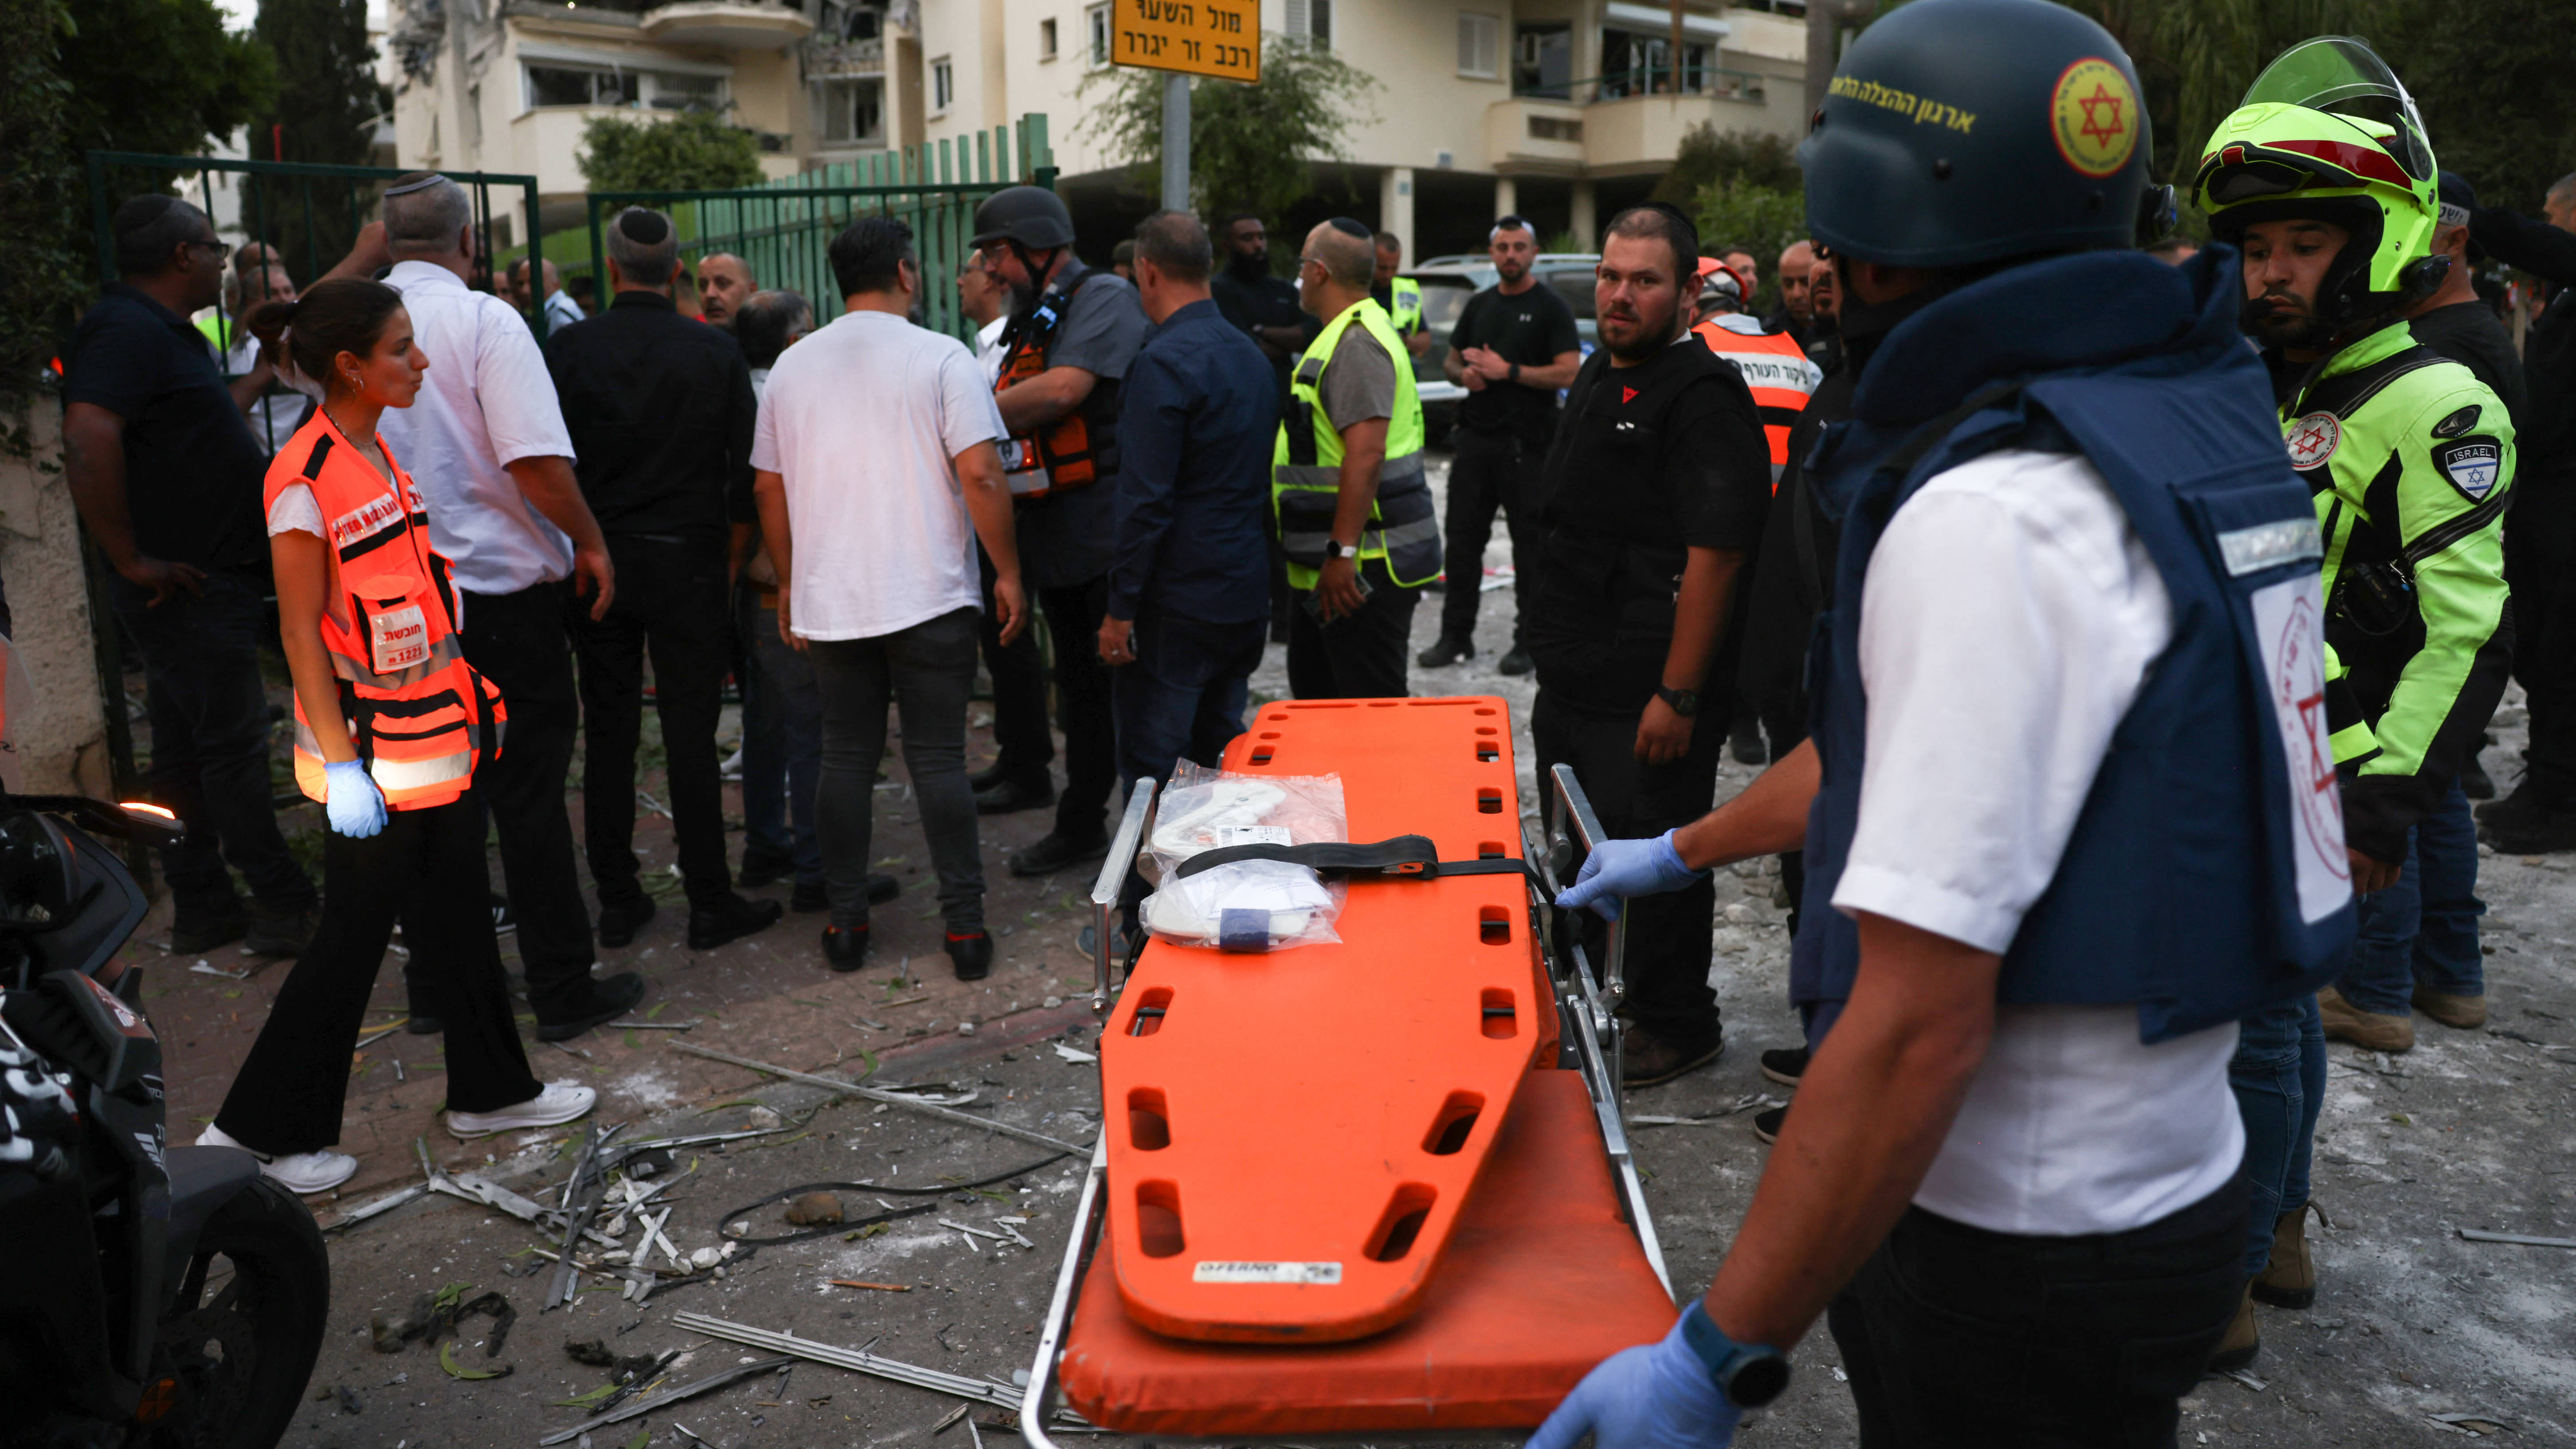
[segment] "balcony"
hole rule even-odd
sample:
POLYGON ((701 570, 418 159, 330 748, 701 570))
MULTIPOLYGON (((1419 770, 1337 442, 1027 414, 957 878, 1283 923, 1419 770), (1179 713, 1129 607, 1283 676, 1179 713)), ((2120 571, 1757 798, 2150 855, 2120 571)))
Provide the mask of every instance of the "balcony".
POLYGON ((1725 130, 1761 120, 1728 108, 1748 105, 1758 112, 1767 108, 1767 76, 1695 66, 1684 71, 1678 93, 1668 72, 1621 74, 1551 86, 1523 86, 1511 99, 1490 104, 1486 116, 1487 153, 1498 173, 1513 174, 1614 176, 1655 172, 1668 167, 1685 131, 1706 120, 1725 130))
POLYGON ((815 29, 812 20, 799 10, 775 0, 679 0, 643 11, 640 28, 647 39, 662 43, 712 46, 735 49, 783 50, 806 38, 815 29))
POLYGON ((878 76, 884 73, 884 41, 877 37, 843 40, 819 32, 804 41, 800 47, 804 60, 804 74, 810 79, 878 76))

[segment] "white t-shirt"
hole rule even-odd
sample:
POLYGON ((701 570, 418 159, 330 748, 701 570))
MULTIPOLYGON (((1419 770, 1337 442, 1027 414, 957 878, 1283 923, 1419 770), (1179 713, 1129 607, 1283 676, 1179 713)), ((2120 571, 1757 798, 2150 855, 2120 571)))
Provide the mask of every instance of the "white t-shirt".
POLYGON ((1006 436, 992 391, 963 343, 888 313, 861 309, 845 313, 780 355, 763 388, 752 454, 754 468, 781 474, 789 513, 793 577, 787 583, 791 628, 807 639, 838 640, 883 636, 981 601, 974 535, 951 459, 971 447, 1006 436))
MULTIPOLYGON (((1867 911, 1992 952, 2003 952, 2053 877, 2114 732, 2172 634, 2170 603, 2160 577, 2107 483, 2079 456, 2006 450, 1939 474, 1896 514, 1873 556, 1863 592, 1858 664, 1870 708, 1856 832, 1832 905, 1849 914, 1867 911)), ((2143 1047, 2134 1006, 2001 1007, 1992 1046, 1914 1202, 1932 1212, 1988 1230, 2032 1236, 2123 1232, 2171 1214, 2224 1185, 2241 1160, 2244 1132, 2225 1072, 2238 1040, 2234 1023, 2143 1047)))
POLYGON ((429 363, 417 401, 408 409, 387 409, 379 424, 381 434, 410 470, 428 513, 433 545, 450 560, 456 584, 475 593, 507 594, 571 575, 573 558, 571 540, 530 504, 504 466, 527 457, 575 457, 550 373, 525 319, 499 296, 469 290, 453 272, 430 262, 398 262, 384 280, 402 294, 417 340, 429 363))

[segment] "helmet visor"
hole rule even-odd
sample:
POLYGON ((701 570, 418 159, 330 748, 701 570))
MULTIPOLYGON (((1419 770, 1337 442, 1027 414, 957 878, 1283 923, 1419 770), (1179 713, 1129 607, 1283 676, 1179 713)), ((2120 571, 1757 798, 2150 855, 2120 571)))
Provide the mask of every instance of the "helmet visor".
POLYGON ((2411 96, 2384 61, 2363 40, 2327 35, 2303 42, 2278 55, 2255 80, 2240 104, 2283 103, 2378 124, 2395 132, 2383 145, 2411 178, 2422 182, 2433 175, 2433 162, 2424 127, 2411 96))

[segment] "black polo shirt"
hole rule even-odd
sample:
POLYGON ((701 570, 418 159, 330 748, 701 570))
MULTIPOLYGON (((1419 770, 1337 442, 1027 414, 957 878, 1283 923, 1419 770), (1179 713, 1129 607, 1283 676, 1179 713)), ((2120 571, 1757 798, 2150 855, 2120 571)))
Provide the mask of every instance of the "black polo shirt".
POLYGON ((544 349, 577 459, 575 476, 605 535, 671 539, 722 547, 731 523, 755 521, 750 456, 757 409, 747 366, 731 334, 678 313, 670 297, 650 292, 619 291, 607 311, 552 333, 544 349))
POLYGON ((211 345, 195 326, 137 288, 112 283, 78 324, 66 362, 64 401, 97 405, 124 420, 125 489, 137 549, 145 556, 211 569, 255 567, 266 554, 260 494, 268 462, 226 385, 211 345))

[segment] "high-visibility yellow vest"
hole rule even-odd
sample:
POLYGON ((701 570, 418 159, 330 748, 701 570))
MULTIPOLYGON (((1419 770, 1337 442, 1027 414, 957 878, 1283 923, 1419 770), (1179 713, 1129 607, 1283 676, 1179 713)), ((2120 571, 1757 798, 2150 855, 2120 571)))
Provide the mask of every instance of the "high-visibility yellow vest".
POLYGON ((1421 287, 1418 281, 1398 276, 1391 281, 1391 305, 1388 309, 1392 325, 1399 335, 1409 335, 1421 329, 1424 322, 1421 287))
POLYGON ((1436 516, 1424 467, 1425 425, 1408 352, 1383 307, 1366 296, 1331 320, 1305 352, 1292 375, 1290 415, 1283 419, 1274 451, 1273 499, 1289 584, 1298 591, 1315 588, 1337 506, 1343 443, 1320 402, 1320 383, 1346 335, 1357 325, 1375 339, 1390 358, 1397 388, 1375 500, 1357 552, 1361 560, 1382 559, 1397 585, 1414 588, 1439 575, 1442 563, 1436 516))

